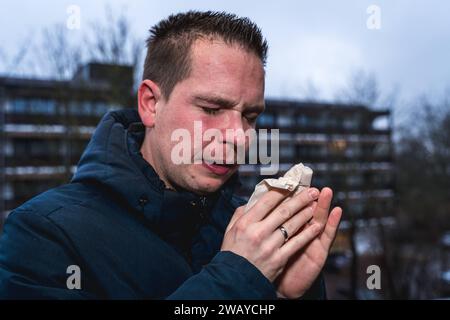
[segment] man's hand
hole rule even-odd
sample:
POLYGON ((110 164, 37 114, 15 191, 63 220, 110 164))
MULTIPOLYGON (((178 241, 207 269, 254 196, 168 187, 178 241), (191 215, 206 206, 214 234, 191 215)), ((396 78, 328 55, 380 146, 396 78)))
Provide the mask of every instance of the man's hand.
MULTIPOLYGON (((309 244, 314 238, 318 237, 324 225, 313 221, 306 228, 302 228, 313 216, 313 204, 320 194, 316 188, 310 188, 289 199, 285 200, 289 193, 273 190, 266 193, 249 211, 244 214, 244 207, 238 207, 226 230, 221 250, 233 252, 245 258, 254 265, 272 282, 282 273, 288 261, 309 244), (283 233, 278 229, 283 225, 288 230, 290 237, 286 243, 283 233)), ((302 288, 313 282, 317 276, 315 269, 319 264, 307 273, 312 279, 304 278, 300 279, 306 284, 297 285, 302 288)), ((300 260, 300 267, 304 266, 305 260, 300 260)), ((281 292, 290 292, 288 287, 281 292)), ((296 274, 288 273, 289 278, 296 274)), ((312 261, 321 261, 321 259, 316 259, 312 261)), ((287 287, 283 284, 281 288, 287 287)))
MULTIPOLYGON (((315 225, 325 226, 321 229, 321 233, 316 237, 302 250, 300 250, 292 256, 283 272, 276 280, 277 290, 279 297, 294 299, 303 295, 310 287, 321 271, 325 263, 331 246, 334 241, 338 227, 342 214, 342 209, 336 206, 328 215, 333 194, 331 189, 325 187, 321 192, 318 200, 314 205, 314 209, 313 220, 315 225)), ((303 233, 312 226, 305 226, 303 233)))

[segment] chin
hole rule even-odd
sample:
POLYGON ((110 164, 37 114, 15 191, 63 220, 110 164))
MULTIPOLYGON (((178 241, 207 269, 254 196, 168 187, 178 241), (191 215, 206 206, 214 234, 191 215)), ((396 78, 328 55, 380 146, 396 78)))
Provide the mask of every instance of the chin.
POLYGON ((204 195, 208 194, 213 193, 219 190, 232 175, 237 170, 234 170, 228 174, 223 176, 216 176, 209 173, 201 166, 194 166, 188 169, 191 173, 186 181, 189 187, 190 191, 195 193, 204 195))
POLYGON ((204 178, 197 182, 197 190, 195 190, 197 193, 201 193, 206 194, 213 193, 220 189, 220 187, 225 183, 222 181, 217 179, 211 178, 204 178))
POLYGON ((216 178, 210 177, 201 177, 197 176, 189 183, 189 187, 190 191, 195 193, 198 194, 205 195, 210 194, 215 192, 221 188, 225 182, 224 180, 216 178))

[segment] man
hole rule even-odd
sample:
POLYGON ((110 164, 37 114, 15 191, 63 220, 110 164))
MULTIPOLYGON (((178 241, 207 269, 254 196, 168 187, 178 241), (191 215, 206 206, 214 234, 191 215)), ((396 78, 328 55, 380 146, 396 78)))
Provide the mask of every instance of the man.
POLYGON ((258 28, 251 21, 228 14, 209 12, 190 12, 172 16, 162 21, 151 30, 143 79, 138 92, 138 110, 117 111, 107 114, 100 123, 81 159, 76 173, 70 183, 37 196, 12 212, 6 222, 0 244, 0 298, 114 299, 118 298, 185 299, 224 299, 325 298, 325 292, 320 274, 333 241, 341 215, 340 207, 329 212, 332 193, 328 187, 320 191, 313 187, 288 200, 286 192, 270 191, 257 204, 244 214, 243 202, 233 194, 238 182, 237 164, 222 164, 203 160, 197 164, 198 153, 212 144, 228 150, 243 147, 248 150, 248 141, 237 134, 222 139, 203 142, 200 149, 192 147, 192 163, 174 164, 172 152, 175 143, 171 139, 174 131, 184 129, 192 133, 194 121, 201 121, 204 130, 215 128, 223 132, 228 129, 243 130, 254 128, 257 117, 264 109, 264 67, 267 51, 267 45, 258 28))

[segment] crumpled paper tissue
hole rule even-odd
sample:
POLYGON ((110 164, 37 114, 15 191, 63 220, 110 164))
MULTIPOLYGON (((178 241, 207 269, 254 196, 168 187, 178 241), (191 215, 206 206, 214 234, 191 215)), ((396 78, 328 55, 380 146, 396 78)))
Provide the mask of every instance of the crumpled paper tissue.
POLYGON ((300 163, 295 165, 285 173, 285 175, 277 179, 272 178, 270 179, 265 179, 256 185, 255 189, 246 206, 245 211, 246 212, 255 205, 258 200, 268 191, 272 189, 277 189, 288 190, 294 193, 287 198, 289 198, 299 193, 303 190, 310 187, 311 182, 313 173, 312 169, 300 163))

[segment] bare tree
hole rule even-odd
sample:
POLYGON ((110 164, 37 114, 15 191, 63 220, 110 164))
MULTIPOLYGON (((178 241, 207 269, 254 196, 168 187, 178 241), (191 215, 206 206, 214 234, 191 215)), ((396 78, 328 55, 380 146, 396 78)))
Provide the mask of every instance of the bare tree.
POLYGON ((345 87, 339 90, 335 96, 336 100, 350 104, 356 105, 373 106, 377 103, 380 97, 380 91, 377 79, 373 73, 368 73, 363 70, 359 70, 352 73, 349 78, 345 87))
POLYGON ((141 63, 144 52, 144 41, 133 33, 132 24, 124 9, 117 13, 107 6, 103 18, 87 24, 87 27, 82 29, 83 33, 75 35, 73 30, 69 30, 63 22, 44 28, 38 36, 33 32, 25 39, 17 51, 10 58, 4 51, 0 50, 0 63, 9 74, 22 74, 31 77, 47 77, 61 80, 70 78, 82 64, 93 61, 102 63, 128 65, 134 67, 136 80, 141 72, 141 63))
POLYGON ((308 78, 304 86, 300 87, 300 92, 302 93, 303 99, 303 100, 308 101, 318 101, 319 99, 320 93, 321 93, 315 82, 310 78, 308 78))
POLYGON ((127 16, 123 12, 116 16, 110 7, 107 7, 105 13, 105 20, 100 23, 97 21, 91 24, 91 31, 87 36, 88 50, 92 58, 115 64, 131 64, 139 59, 139 51, 135 48, 142 48, 141 41, 134 36, 131 29, 131 24, 127 16))
MULTIPOLYGON (((81 46, 71 41, 72 38, 69 32, 71 32, 64 24, 57 24, 55 25, 44 29, 42 33, 42 41, 38 50, 41 60, 46 62, 44 66, 49 74, 49 76, 59 79, 66 79, 70 78, 82 63, 83 57, 83 50, 81 46)), ((45 72, 42 69, 41 72, 45 72)))
POLYGON ((399 279, 396 284, 403 298, 410 298, 414 299, 439 297, 440 293, 437 289, 440 281, 439 274, 436 270, 441 263, 438 258, 441 253, 439 244, 441 235, 450 229, 450 102, 450 96, 449 92, 435 102, 424 96, 417 99, 418 103, 414 108, 410 108, 411 117, 405 121, 399 129, 399 142, 396 153, 398 208, 397 218, 398 222, 395 234, 391 239, 392 255, 391 259, 396 259, 395 277, 399 279), (406 269, 406 277, 399 276, 405 273, 406 269))
POLYGON ((368 72, 360 69, 351 73, 344 87, 338 90, 335 94, 335 100, 338 102, 354 105, 360 105, 372 108, 377 108, 378 106, 385 109, 393 109, 396 105, 398 96, 400 91, 398 86, 394 86, 390 92, 383 92, 380 87, 378 80, 374 73, 368 72))
POLYGON ((115 14, 110 7, 106 7, 103 21, 97 21, 90 24, 90 32, 85 35, 88 51, 88 56, 93 60, 105 63, 116 64, 123 64, 130 65, 134 68, 135 74, 135 83, 137 83, 141 72, 141 63, 143 56, 144 41, 133 34, 131 22, 123 9, 120 14, 115 14))
POLYGON ((0 67, 4 69, 3 73, 7 76, 22 76, 31 75, 37 72, 36 65, 31 57, 32 51, 32 46, 34 42, 34 32, 31 32, 18 46, 14 52, 10 55, 5 51, 0 48, 0 67))

